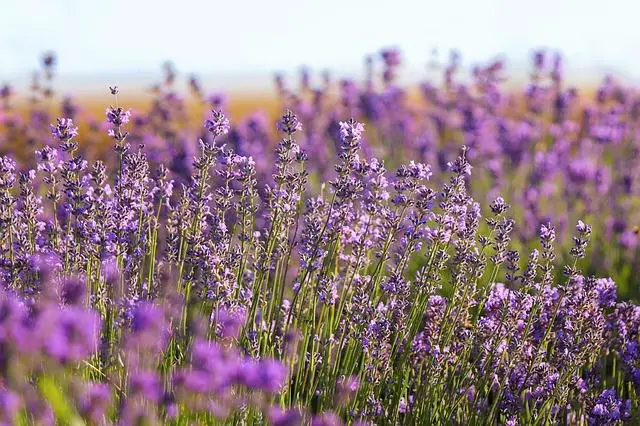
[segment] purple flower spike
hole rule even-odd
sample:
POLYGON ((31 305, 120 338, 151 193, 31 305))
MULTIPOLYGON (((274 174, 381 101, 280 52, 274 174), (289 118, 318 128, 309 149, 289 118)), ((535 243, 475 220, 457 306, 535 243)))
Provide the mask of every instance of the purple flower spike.
POLYGON ((75 150, 78 146, 70 141, 78 135, 78 128, 73 126, 73 120, 68 118, 58 118, 55 125, 50 125, 51 133, 54 138, 59 141, 64 151, 70 151, 75 150))
POLYGON ((615 282, 610 278, 603 278, 601 279, 597 279, 595 283, 595 287, 598 297, 598 301, 601 307, 613 307, 617 300, 617 287, 615 282))
POLYGON ((84 309, 72 307, 61 309, 51 307, 40 316, 41 327, 48 328, 54 326, 46 335, 45 348, 52 357, 63 363, 79 361, 87 358, 97 347, 97 343, 100 321, 95 313, 84 309))
POLYGON ((215 138, 228 133, 230 128, 230 122, 222 112, 218 110, 212 110, 212 118, 205 120, 204 126, 215 138))
POLYGON ((133 346, 140 349, 147 348, 152 348, 159 349, 163 346, 167 333, 164 315, 161 309, 157 306, 147 302, 141 302, 134 307, 131 325, 131 334, 129 337, 128 343, 133 346))
POLYGON ((589 425, 611 425, 620 424, 630 418, 631 404, 631 400, 618 399, 615 389, 606 389, 597 397, 589 414, 589 425))
POLYGON ((263 391, 271 393, 275 393, 279 391, 283 385, 288 372, 287 368, 279 362, 274 360, 262 360, 258 362, 251 362, 244 367, 242 373, 242 380, 244 385, 251 389, 263 391))
POLYGON ((287 135, 292 135, 298 131, 302 131, 302 123, 298 119, 296 115, 290 110, 286 110, 284 114, 281 118, 277 123, 277 128, 281 131, 287 135))
POLYGON ((110 107, 106 109, 106 116, 108 122, 115 126, 120 126, 129 122, 131 115, 131 110, 125 110, 120 107, 110 107))
POLYGON ((340 129, 340 137, 344 144, 350 147, 359 147, 362 138, 362 134, 364 131, 364 125, 360 123, 353 119, 349 119, 348 121, 339 123, 340 129))
POLYGON ((101 383, 92 383, 87 388, 80 400, 80 410, 83 415, 92 421, 98 423, 103 419, 108 409, 111 402, 111 390, 108 385, 101 383))
POLYGON ((279 407, 274 407, 269 410, 269 420, 273 426, 299 426, 303 424, 303 417, 301 411, 298 409, 284 410, 279 407))
POLYGON ((234 338, 238 337, 240 331, 246 320, 246 313, 242 310, 232 311, 225 309, 220 309, 217 313, 215 321, 220 329, 220 334, 226 338, 234 338))

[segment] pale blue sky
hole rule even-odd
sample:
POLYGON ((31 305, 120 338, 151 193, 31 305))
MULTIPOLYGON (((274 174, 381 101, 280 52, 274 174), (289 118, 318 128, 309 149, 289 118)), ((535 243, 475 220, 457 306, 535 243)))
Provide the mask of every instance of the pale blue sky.
POLYGON ((267 0, 261 1, 239 0, 109 0, 0 0, 0 80, 19 76, 37 67, 40 53, 50 49, 58 52, 60 72, 72 75, 82 75, 136 72, 157 72, 162 62, 170 58, 183 72, 234 74, 259 73, 268 74, 276 70, 291 71, 304 64, 319 69, 328 67, 338 72, 353 72, 361 67, 363 55, 388 45, 399 46, 404 53, 407 69, 422 71, 433 46, 444 52, 451 48, 460 49, 467 64, 503 53, 513 68, 524 64, 533 48, 541 46, 562 50, 568 59, 567 69, 575 73, 602 73, 613 70, 633 80, 640 80, 640 3, 636 0, 534 0, 440 0, 436 1, 400 0, 267 0))

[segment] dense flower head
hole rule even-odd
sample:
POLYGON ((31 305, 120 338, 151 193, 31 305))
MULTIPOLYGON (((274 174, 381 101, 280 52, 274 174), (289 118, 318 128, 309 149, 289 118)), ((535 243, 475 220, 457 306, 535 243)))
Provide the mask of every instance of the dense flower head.
POLYGON ((598 297, 598 302, 601 306, 606 307, 610 307, 614 306, 617 300, 617 287, 615 282, 610 278, 600 278, 595 281, 595 289, 597 293, 598 297))
POLYGON ((120 126, 124 124, 128 123, 131 117, 131 110, 126 110, 121 107, 108 107, 106 111, 107 122, 115 126, 120 126))
POLYGON ((100 321, 95 313, 82 308, 69 307, 58 310, 53 308, 46 309, 37 320, 42 322, 42 327, 54 326, 49 331, 44 344, 48 354, 63 363, 78 361, 86 358, 96 350, 99 332, 100 321))
POLYGON ((50 146, 46 145, 41 149, 35 152, 39 162, 38 169, 49 173, 53 172, 55 167, 56 167, 55 163, 58 154, 56 150, 50 146))
POLYGON ((360 123, 353 119, 349 119, 348 121, 342 122, 339 123, 340 129, 340 136, 344 146, 350 148, 354 147, 358 147, 361 141, 364 130, 364 125, 360 123))
POLYGON ((129 385, 128 387, 132 395, 138 395, 142 396, 147 400, 158 403, 162 395, 162 389, 160 381, 156 373, 152 371, 138 371, 129 378, 129 385))
POLYGON ((277 123, 277 128, 281 131, 287 135, 292 135, 297 132, 303 130, 302 123, 298 119, 298 117, 290 110, 286 110, 285 112, 277 123))
POLYGON ((80 409, 81 413, 93 422, 100 422, 106 414, 110 406, 112 397, 110 388, 107 384, 101 383, 91 383, 83 393, 80 399, 80 409))
POLYGON ((214 137, 218 137, 224 135, 228 133, 230 128, 230 123, 227 117, 219 110, 212 110, 212 114, 210 119, 205 120, 204 126, 214 137))
POLYGON ((591 228, 590 226, 585 224, 582 220, 579 220, 576 226, 576 230, 581 234, 587 234, 591 232, 591 228))
POLYGON ((631 401, 627 400, 619 399, 615 390, 616 389, 606 389, 596 398, 589 414, 589 425, 609 425, 620 424, 630 418, 630 413, 631 401))
POLYGON ((467 146, 463 146, 460 151, 460 155, 457 157, 456 161, 447 163, 447 167, 454 173, 461 175, 466 175, 471 176, 472 166, 467 160, 466 154, 468 150, 467 146))
POLYGON ((215 318, 215 322, 219 328, 219 332, 222 337, 231 338, 237 337, 240 332, 243 325, 246 320, 246 313, 243 309, 234 310, 234 311, 222 308, 215 312, 214 311, 215 318))
MULTIPOLYGON (((62 304, 69 305, 82 305, 86 299, 86 288, 83 277, 71 277, 64 280, 61 284, 60 293, 60 297, 62 304)), ((50 266, 41 263, 38 268, 41 275, 44 277, 51 278, 50 271, 46 271, 50 266)), ((47 259, 42 259, 46 262, 47 259)))
POLYGON ((0 159, 0 189, 7 190, 12 188, 15 183, 16 179, 16 162, 11 158, 3 155, 0 159))
POLYGON ((555 228, 550 224, 542 224, 540 227, 540 236, 541 240, 549 242, 551 242, 555 241, 556 236, 555 232, 555 228))
POLYGON ((509 206, 502 197, 497 197, 494 201, 490 206, 491 210, 494 214, 501 214, 508 210, 509 206))
POLYGON ((257 362, 247 362, 242 365, 240 374, 241 382, 248 388, 273 393, 279 391, 283 386, 288 373, 287 368, 279 362, 274 360, 262 360, 257 362))
POLYGON ((57 140, 64 146, 72 139, 78 135, 78 128, 73 126, 73 120, 68 118, 58 118, 55 125, 51 124, 50 127, 52 136, 57 140))
POLYGON ((132 312, 131 335, 129 336, 130 344, 138 348, 162 348, 166 335, 166 326, 163 312, 159 307, 149 303, 142 302, 136 305, 132 312))

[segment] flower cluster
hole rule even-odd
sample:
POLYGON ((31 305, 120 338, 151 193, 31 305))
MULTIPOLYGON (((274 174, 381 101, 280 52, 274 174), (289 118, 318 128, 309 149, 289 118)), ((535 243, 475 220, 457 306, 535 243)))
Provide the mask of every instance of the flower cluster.
MULTIPOLYGON (((477 67, 472 88, 455 83, 458 57, 447 66, 443 89, 424 85, 425 109, 407 106, 406 93, 394 83, 401 57, 396 48, 383 50, 383 92, 375 91, 373 63, 363 90, 346 81, 338 104, 332 110, 306 79, 300 97, 281 87, 281 94, 291 106, 277 122, 280 138, 273 142, 266 119, 254 117, 232 128, 219 96, 211 97, 212 113, 191 134, 185 104, 173 87, 176 73, 169 64, 150 111, 142 114, 110 106, 104 125, 79 134, 71 118, 58 119, 47 136, 5 123, 7 138, 34 137, 35 155, 25 159, 15 151, 0 157, 0 422, 33 424, 219 424, 329 425, 416 424, 635 424, 640 417, 640 308, 618 284, 631 281, 635 257, 629 232, 634 211, 636 152, 626 145, 632 110, 616 111, 633 103, 610 86, 598 94, 597 108, 579 125, 572 120, 573 94, 562 91, 559 60, 548 71, 539 53, 520 119, 510 113, 511 103, 500 89, 502 62, 477 67), (112 155, 84 142, 100 131, 115 142, 112 155), (603 245, 608 237, 626 234, 628 245, 603 245), (559 199, 570 208, 560 216, 550 204, 559 199), (611 213, 618 222, 600 223, 599 211, 611 213)), ((193 79, 191 87, 205 104, 201 86, 193 79)))

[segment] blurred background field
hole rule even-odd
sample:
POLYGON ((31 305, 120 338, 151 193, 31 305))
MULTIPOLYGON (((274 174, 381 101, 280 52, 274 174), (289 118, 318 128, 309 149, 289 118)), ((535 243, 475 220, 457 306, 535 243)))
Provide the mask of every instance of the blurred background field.
POLYGON ((110 100, 107 95, 108 85, 119 85, 121 102, 135 109, 142 110, 152 98, 149 88, 162 79, 162 64, 171 60, 178 73, 177 91, 186 96, 189 76, 197 76, 205 94, 225 93, 231 117, 238 119, 260 109, 270 111, 273 119, 282 103, 277 100, 273 84, 274 73, 280 73, 290 85, 295 85, 302 67, 311 70, 316 85, 326 71, 335 83, 343 79, 362 81, 365 76, 364 57, 377 54, 382 47, 395 47, 401 49, 403 60, 396 81, 404 86, 415 86, 426 79, 437 80, 453 49, 461 53, 459 78, 469 80, 473 66, 498 58, 505 59, 507 68, 505 86, 518 90, 529 80, 530 55, 536 48, 564 54, 563 71, 572 84, 584 92, 595 88, 605 75, 613 74, 622 82, 633 84, 640 81, 640 60, 636 54, 639 30, 633 19, 640 6, 630 0, 617 1, 615 7, 605 7, 598 1, 540 1, 533 4, 503 0, 476 2, 461 0, 443 2, 403 0, 389 4, 359 0, 344 2, 332 0, 322 2, 281 0, 266 3, 244 0, 231 2, 187 0, 178 4, 171 1, 114 1, 96 4, 74 0, 26 0, 3 4, 3 23, 0 27, 0 83, 9 83, 16 93, 18 102, 27 100, 33 71, 38 70, 41 55, 50 50, 57 56, 55 85, 57 100, 69 94, 88 111, 102 110, 110 100))
POLYGON ((27 0, 3 3, 3 24, 0 28, 0 80, 8 80, 21 89, 29 85, 29 72, 37 68, 39 55, 48 50, 56 51, 59 59, 60 91, 100 93, 106 84, 119 84, 125 93, 140 89, 156 79, 158 69, 165 60, 172 60, 183 75, 198 74, 209 90, 268 90, 272 73, 282 72, 290 77, 302 64, 317 72, 329 69, 336 78, 362 78, 362 56, 374 53, 383 46, 401 47, 405 59, 402 77, 405 82, 422 80, 432 50, 437 48, 443 61, 452 48, 461 51, 464 69, 500 54, 509 60, 509 79, 526 79, 531 50, 538 48, 561 51, 566 58, 565 71, 572 81, 594 83, 610 72, 629 82, 639 82, 640 60, 636 54, 639 31, 635 21, 639 7, 633 0, 618 0, 610 8, 595 0, 558 2, 546 0, 530 3, 496 0, 481 2, 458 0, 446 2, 403 0, 390 4, 360 0, 345 2, 330 0, 324 2, 281 0, 263 3, 246 0, 232 2, 189 0, 179 3, 168 1, 132 1, 116 0, 98 4, 74 0, 27 0))

